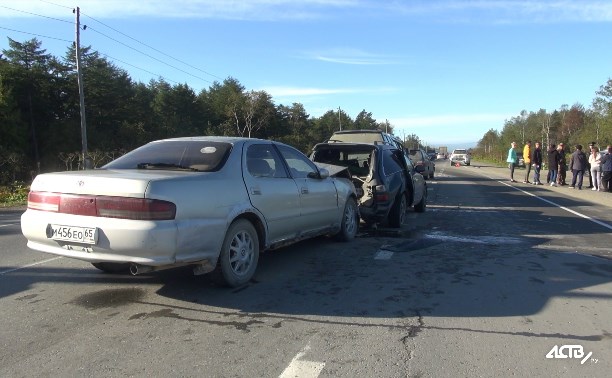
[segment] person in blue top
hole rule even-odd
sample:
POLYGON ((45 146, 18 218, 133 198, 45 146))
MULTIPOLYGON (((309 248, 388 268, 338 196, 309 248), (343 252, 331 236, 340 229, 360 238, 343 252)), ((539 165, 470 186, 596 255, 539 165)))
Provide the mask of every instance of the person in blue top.
POLYGON ((510 175, 510 182, 516 182, 513 177, 516 164, 518 163, 518 159, 517 154, 515 149, 517 144, 515 143, 517 142, 511 142, 511 147, 508 152, 507 162, 509 163, 510 175))
POLYGON ((602 176, 601 191, 610 192, 612 188, 610 183, 612 180, 612 145, 608 145, 606 154, 603 155, 601 159, 602 169, 602 176))

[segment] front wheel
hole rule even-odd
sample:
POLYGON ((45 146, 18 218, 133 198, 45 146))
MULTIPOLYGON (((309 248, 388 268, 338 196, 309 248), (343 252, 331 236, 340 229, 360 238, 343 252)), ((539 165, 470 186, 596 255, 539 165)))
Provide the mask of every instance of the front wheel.
MULTIPOLYGON (((425 212, 426 208, 426 204, 427 200, 426 197, 426 193, 424 193, 421 199, 414 207, 415 212, 420 213, 421 213, 425 212)), ((426 187, 425 190, 426 192, 426 187)))
POLYGON ((219 257, 217 266, 218 272, 222 279, 223 283, 231 287, 236 287, 248 283, 253 276, 257 266, 259 255, 259 244, 258 235, 253 225, 248 221, 244 219, 239 219, 232 223, 226 234, 219 257))
POLYGON ((343 213, 341 225, 341 229, 335 236, 337 240, 342 241, 348 241, 353 240, 357 232, 359 224, 359 218, 356 201, 353 197, 349 197, 346 202, 343 213))

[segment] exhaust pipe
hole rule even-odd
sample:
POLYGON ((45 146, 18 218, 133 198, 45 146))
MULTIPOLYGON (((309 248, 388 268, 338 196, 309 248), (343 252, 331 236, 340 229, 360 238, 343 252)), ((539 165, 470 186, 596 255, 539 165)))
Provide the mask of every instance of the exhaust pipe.
POLYGON ((152 266, 148 266, 137 264, 131 264, 129 269, 131 274, 135 276, 135 275, 147 273, 154 271, 157 267, 152 266))

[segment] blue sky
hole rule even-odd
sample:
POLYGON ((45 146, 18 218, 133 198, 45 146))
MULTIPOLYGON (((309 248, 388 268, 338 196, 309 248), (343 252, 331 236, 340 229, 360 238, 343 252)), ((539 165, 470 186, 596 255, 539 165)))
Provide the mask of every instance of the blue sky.
POLYGON ((173 1, 91 0, 0 0, 0 50, 8 47, 7 37, 20 41, 39 38, 47 52, 59 57, 64 55, 75 34, 73 7, 80 6, 82 23, 89 27, 81 33, 81 45, 90 45, 128 72, 134 80, 145 82, 160 76, 171 83, 186 83, 197 92, 230 76, 235 78, 249 90, 264 90, 272 95, 276 104, 302 103, 310 116, 319 116, 329 110, 341 109, 354 119, 364 109, 379 121, 389 120, 398 136, 415 134, 430 145, 466 146, 475 144, 489 129, 502 130, 505 120, 520 114, 521 110, 558 109, 564 104, 580 103, 589 108, 598 89, 612 77, 612 50, 609 46, 612 33, 612 2, 593 0, 515 0, 437 0, 425 1, 343 0, 177 0, 173 1))

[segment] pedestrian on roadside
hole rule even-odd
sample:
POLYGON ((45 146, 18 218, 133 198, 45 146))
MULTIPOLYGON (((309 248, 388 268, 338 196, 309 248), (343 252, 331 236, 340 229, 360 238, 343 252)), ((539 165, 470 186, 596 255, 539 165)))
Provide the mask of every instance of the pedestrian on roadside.
POLYGON ((601 186, 601 155, 597 146, 593 145, 591 148, 591 152, 589 155, 590 173, 590 177, 592 177, 593 186, 592 190, 595 191, 599 190, 601 186))
MULTIPOLYGON (((588 175, 589 179, 589 184, 588 188, 594 188, 593 182, 593 178, 591 172, 591 166, 590 162, 587 162, 587 166, 586 173, 588 175)), ((588 152, 590 155, 592 148, 597 144, 594 142, 590 142, 588 146, 589 149, 588 152)))
POLYGON ((567 163, 566 159, 566 155, 564 147, 564 143, 560 143, 557 148, 558 154, 558 173, 557 178, 558 184, 562 186, 567 185, 566 180, 567 163))
POLYGON ((532 153, 531 157, 531 161, 534 168, 533 185, 544 185, 540 181, 540 172, 542 165, 542 152, 541 147, 539 142, 535 142, 535 148, 532 153))
POLYGON ((570 169, 573 175, 571 183, 570 188, 574 189, 577 185, 579 190, 583 189, 582 188, 584 171, 587 169, 588 159, 586 155, 582 150, 583 146, 579 144, 575 145, 575 150, 572 154, 570 158, 570 169))
POLYGON ((510 148, 508 152, 507 162, 509 163, 510 175, 510 182, 516 182, 513 177, 516 164, 517 164, 518 160, 517 154, 515 149, 517 145, 516 142, 512 142, 510 148))
POLYGON ((550 170, 550 186, 557 186, 556 179, 557 181, 557 171, 559 164, 559 153, 555 145, 551 144, 549 149, 547 153, 549 172, 550 170))
POLYGON ((608 145, 606 154, 602 156, 601 160, 602 180, 600 188, 602 192, 611 192, 610 183, 612 180, 612 145, 608 145))
POLYGON ((528 140, 524 147, 523 152, 523 157, 526 169, 526 174, 523 183, 530 184, 529 177, 531 169, 531 140, 528 140))

